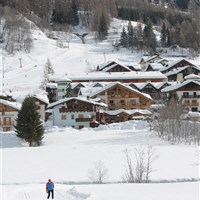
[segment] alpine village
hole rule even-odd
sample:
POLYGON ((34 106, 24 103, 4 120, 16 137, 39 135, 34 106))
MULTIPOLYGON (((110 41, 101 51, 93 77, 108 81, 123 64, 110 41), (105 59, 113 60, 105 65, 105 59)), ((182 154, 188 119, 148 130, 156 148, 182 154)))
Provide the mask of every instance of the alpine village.
MULTIPOLYGON (((101 5, 95 8, 95 1, 87 2, 80 0, 63 2, 59 0, 55 2, 42 0, 35 2, 25 0, 22 5, 17 1, 0 0, 3 32, 0 38, 2 49, 9 56, 14 55, 19 51, 23 51, 30 55, 35 41, 31 36, 31 28, 28 24, 28 19, 46 33, 48 38, 57 42, 58 48, 62 48, 64 39, 70 46, 67 36, 72 35, 71 37, 81 41, 82 45, 87 45, 87 36, 93 34, 96 42, 111 40, 113 32, 109 32, 113 18, 119 24, 124 19, 124 24, 118 31, 118 37, 113 37, 111 48, 112 52, 127 51, 138 56, 137 62, 134 59, 128 62, 120 62, 120 59, 106 60, 100 63, 96 62, 92 70, 73 74, 68 71, 60 74, 50 61, 54 58, 49 57, 44 65, 44 73, 39 75, 43 77, 39 87, 41 92, 29 93, 23 98, 31 98, 35 105, 32 109, 32 113, 38 112, 39 119, 38 123, 45 129, 45 124, 62 127, 71 127, 78 129, 89 127, 94 128, 105 124, 124 122, 130 120, 147 120, 152 127, 154 123, 159 123, 159 119, 165 119, 176 118, 176 120, 200 121, 200 74, 199 51, 199 26, 197 26, 199 14, 199 2, 194 0, 186 1, 161 1, 157 0, 141 1, 108 1, 104 0, 101 5), (162 116, 162 112, 171 109, 172 115, 162 116), (15 29, 14 34, 20 36, 12 37, 12 33, 9 32, 10 26, 15 29), (20 31, 24 32, 23 37, 20 31), (24 29, 28 29, 25 33, 24 29)), ((26 120, 27 109, 25 100, 20 102, 14 97, 12 88, 5 87, 4 74, 8 71, 4 65, 1 70, 0 117, 0 131, 7 132, 16 130, 19 136, 23 129, 21 121, 26 120)), ((25 68, 22 64, 22 58, 20 58, 20 68, 25 68)))

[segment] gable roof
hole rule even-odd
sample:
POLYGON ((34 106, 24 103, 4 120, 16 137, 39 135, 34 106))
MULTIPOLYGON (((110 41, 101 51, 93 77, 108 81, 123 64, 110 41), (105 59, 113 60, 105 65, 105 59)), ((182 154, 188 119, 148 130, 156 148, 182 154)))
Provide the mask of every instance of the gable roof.
POLYGON ((136 93, 142 96, 151 100, 152 100, 151 96, 145 93, 143 93, 129 86, 126 86, 119 82, 113 82, 104 87, 96 91, 90 95, 91 98, 111 88, 116 86, 120 86, 129 90, 132 92, 136 93))
POLYGON ((146 63, 149 62, 151 62, 149 61, 156 59, 154 58, 162 59, 159 55, 155 54, 157 55, 154 55, 150 57, 143 57, 140 62, 141 64, 142 60, 146 63))
POLYGON ((162 72, 166 71, 176 65, 182 61, 184 61, 188 63, 188 65, 196 66, 197 68, 197 66, 193 64, 186 59, 182 58, 183 59, 174 60, 176 61, 168 62, 168 63, 164 68, 160 69, 160 72, 162 72))
POLYGON ((72 100, 82 101, 87 103, 103 107, 107 107, 107 105, 103 103, 94 102, 96 101, 89 99, 91 100, 89 100, 84 97, 71 97, 69 98, 65 98, 57 101, 48 105, 48 108, 52 108, 56 106, 72 100))
POLYGON ((182 87, 191 83, 193 83, 200 86, 200 81, 193 80, 189 79, 190 80, 186 80, 182 82, 178 82, 177 84, 174 84, 165 88, 164 88, 160 91, 165 92, 175 91, 182 87))
POLYGON ((12 108, 18 111, 20 110, 22 105, 20 103, 7 101, 7 100, 0 99, 0 103, 4 105, 12 108))
POLYGON ((114 64, 108 67, 105 67, 102 71, 108 72, 110 70, 116 67, 116 66, 120 66, 128 71, 132 71, 130 68, 124 65, 116 63, 117 64, 114 64))
POLYGON ((47 95, 38 94, 33 96, 33 97, 37 99, 47 105, 49 104, 49 100, 47 96, 47 95))
MULTIPOLYGON (((169 76, 177 74, 181 72, 190 67, 192 67, 188 65, 187 66, 175 68, 176 69, 172 69, 168 72, 164 74, 167 76, 169 76)), ((193 69, 194 68, 200 72, 200 68, 195 66, 192 66, 193 69)))
POLYGON ((163 67, 164 66, 160 63, 149 63, 146 69, 146 71, 150 68, 151 68, 156 71, 161 70, 163 67))

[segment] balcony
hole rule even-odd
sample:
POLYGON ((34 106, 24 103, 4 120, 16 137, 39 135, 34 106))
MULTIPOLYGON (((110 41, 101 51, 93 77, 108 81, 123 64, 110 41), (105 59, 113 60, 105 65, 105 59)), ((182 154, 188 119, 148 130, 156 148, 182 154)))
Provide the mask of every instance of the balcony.
POLYGON ((190 98, 188 99, 195 98, 200 98, 200 95, 182 95, 182 98, 190 98))
POLYGON ((199 103, 197 102, 184 102, 184 104, 182 105, 189 107, 195 106, 199 106, 199 103))
POLYGON ((90 122, 95 120, 92 118, 76 118, 75 121, 78 122, 90 122))

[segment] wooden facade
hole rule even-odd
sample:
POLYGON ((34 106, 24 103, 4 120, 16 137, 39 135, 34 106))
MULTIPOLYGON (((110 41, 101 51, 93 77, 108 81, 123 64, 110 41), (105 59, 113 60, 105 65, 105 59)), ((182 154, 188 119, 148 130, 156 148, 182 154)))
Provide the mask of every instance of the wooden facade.
POLYGON ((14 130, 14 126, 16 123, 16 121, 15 120, 18 114, 19 108, 16 107, 16 109, 13 105, 13 107, 9 105, 9 102, 4 100, 0 100, 0 131, 4 131, 5 132, 14 130))
POLYGON ((144 95, 140 92, 125 86, 119 83, 116 83, 115 85, 97 94, 91 96, 91 98, 97 98, 97 97, 101 99, 101 101, 108 105, 108 110, 113 110, 124 109, 128 110, 135 109, 147 109, 150 107, 152 99, 151 98, 144 95))

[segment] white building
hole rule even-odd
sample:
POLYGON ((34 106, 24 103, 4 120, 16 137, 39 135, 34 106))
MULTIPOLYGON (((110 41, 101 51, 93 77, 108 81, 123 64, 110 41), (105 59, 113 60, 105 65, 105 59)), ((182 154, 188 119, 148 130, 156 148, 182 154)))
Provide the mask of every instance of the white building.
POLYGON ((73 98, 68 98, 62 99, 49 105, 47 109, 52 109, 52 113, 53 125, 65 127, 66 126, 81 129, 79 128, 90 127, 94 127, 103 122, 103 118, 104 116, 102 110, 104 110, 106 106, 105 104, 101 103, 94 102, 94 101, 83 98, 77 97, 71 97, 73 98))

